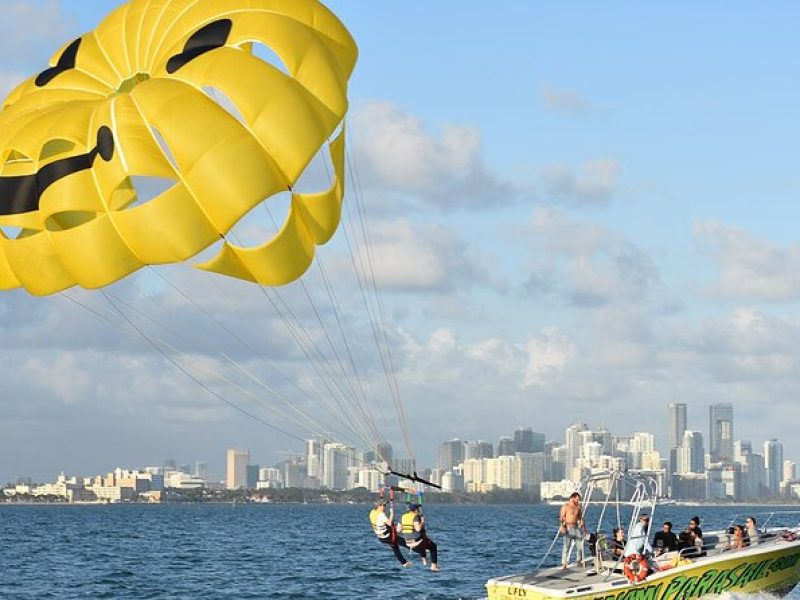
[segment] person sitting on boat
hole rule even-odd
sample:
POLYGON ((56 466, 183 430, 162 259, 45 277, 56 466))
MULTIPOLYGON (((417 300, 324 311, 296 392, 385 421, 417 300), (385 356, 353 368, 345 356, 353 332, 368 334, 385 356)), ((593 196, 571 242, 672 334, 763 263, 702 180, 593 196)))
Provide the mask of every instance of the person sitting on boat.
POLYGON ((744 535, 744 528, 740 525, 736 525, 732 528, 733 530, 732 535, 730 540, 728 544, 728 549, 734 550, 739 549, 746 547, 746 541, 744 535))
POLYGON ((685 530, 679 535, 679 548, 683 555, 691 555, 696 556, 702 554, 703 544, 702 531, 699 525, 700 521, 699 517, 695 516, 690 519, 689 523, 685 530))
POLYGON ((625 532, 623 528, 613 528, 612 538, 610 542, 610 547, 612 555, 615 559, 623 556, 626 543, 625 540, 625 532))
POLYGON ((760 536, 755 517, 750 516, 746 518, 745 522, 746 532, 746 541, 748 545, 757 545, 760 541, 760 536))
POLYGON ((669 521, 665 521, 662 526, 662 530, 655 534, 653 544, 654 545, 656 557, 666 552, 671 552, 678 549, 678 539, 676 535, 672 530, 672 523, 669 521))
POLYGON ((571 546, 574 544, 576 548, 576 560, 581 567, 584 567, 584 549, 583 547, 584 537, 587 532, 583 520, 582 510, 580 505, 581 497, 578 492, 573 492, 569 497, 568 501, 561 507, 559 518, 559 532, 563 537, 562 560, 562 569, 567 569, 571 546))
POLYGON ((700 520, 699 516, 695 516, 690 519, 688 526, 692 534, 693 543, 697 549, 698 553, 702 554, 703 546, 703 533, 700 527, 700 520))
POLYGON ((379 541, 390 546, 397 560, 404 567, 409 567, 410 563, 405 559, 399 548, 400 546, 407 547, 405 539, 397 536, 393 523, 394 516, 392 505, 390 507, 388 516, 385 511, 386 500, 380 499, 375 503, 375 507, 370 513, 370 520, 375 534, 379 541))
POLYGON ((438 551, 436 543, 428 537, 425 528, 425 520, 420 511, 421 505, 414 503, 407 504, 407 512, 402 515, 401 522, 401 534, 407 547, 421 556, 423 564, 427 563, 426 555, 427 551, 430 551, 432 571, 439 571, 438 560, 438 551))

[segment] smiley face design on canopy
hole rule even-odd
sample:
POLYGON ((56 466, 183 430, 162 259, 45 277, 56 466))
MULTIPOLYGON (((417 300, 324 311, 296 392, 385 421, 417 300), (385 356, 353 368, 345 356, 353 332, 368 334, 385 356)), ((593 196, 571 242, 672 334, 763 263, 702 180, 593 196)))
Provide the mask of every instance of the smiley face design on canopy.
POLYGON ((288 215, 276 236, 258 247, 241 248, 225 240, 217 256, 198 267, 266 285, 282 285, 300 277, 310 264, 317 246, 329 240, 339 223, 344 181, 344 140, 342 123, 347 109, 347 85, 357 57, 356 45, 340 21, 317 0, 133 0, 115 10, 94 30, 63 46, 44 71, 24 82, 5 99, 0 117, 0 226, 17 229, 17 235, 0 234, 0 289, 23 288, 35 295, 51 294, 75 285, 91 288, 103 287, 147 265, 181 262, 213 245, 254 208, 280 192, 291 190, 313 157, 327 144, 334 170, 331 189, 315 194, 293 193, 288 215), (146 201, 137 198, 134 177, 169 179, 172 185, 146 201), (264 44, 282 60, 285 71, 256 56, 255 45, 264 44), (216 90, 236 108, 234 112, 207 92, 216 90))

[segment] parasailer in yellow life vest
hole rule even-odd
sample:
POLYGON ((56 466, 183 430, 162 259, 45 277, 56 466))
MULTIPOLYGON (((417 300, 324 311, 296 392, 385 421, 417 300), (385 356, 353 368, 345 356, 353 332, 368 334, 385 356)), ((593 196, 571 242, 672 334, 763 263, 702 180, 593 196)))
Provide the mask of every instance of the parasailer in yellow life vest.
POLYGON ((375 503, 375 507, 370 511, 369 516, 371 525, 376 536, 380 542, 389 545, 398 561, 404 567, 409 567, 411 563, 406 560, 399 548, 401 546, 408 547, 404 538, 398 536, 393 521, 394 516, 393 505, 390 505, 388 516, 386 513, 386 501, 382 498, 375 503))
POLYGON ((421 513, 421 505, 416 503, 408 503, 407 510, 401 517, 400 530, 401 538, 412 551, 416 552, 421 556, 423 564, 427 564, 427 551, 430 551, 432 571, 439 571, 437 545, 426 534, 424 517, 421 513))

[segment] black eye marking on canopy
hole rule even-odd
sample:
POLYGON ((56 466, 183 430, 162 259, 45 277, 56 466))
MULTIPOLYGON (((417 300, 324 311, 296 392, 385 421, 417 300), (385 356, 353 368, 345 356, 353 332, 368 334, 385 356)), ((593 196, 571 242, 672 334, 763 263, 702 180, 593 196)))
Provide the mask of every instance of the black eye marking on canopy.
POLYGON ((189 37, 182 52, 173 56, 168 60, 166 69, 169 74, 173 74, 192 60, 205 53, 218 48, 225 46, 227 40, 232 28, 232 21, 229 19, 221 19, 204 26, 189 37))
POLYGON ((20 176, 0 176, 0 215, 12 215, 30 212, 38 210, 40 197, 49 186, 61 179, 77 172, 92 168, 95 158, 99 155, 106 163, 112 159, 114 152, 114 140, 112 131, 107 126, 103 126, 98 129, 96 146, 86 154, 66 158, 55 161, 43 167, 36 174, 20 176))
POLYGON ((83 38, 77 38, 64 50, 58 60, 56 65, 47 69, 39 74, 35 80, 36 87, 42 87, 48 84, 54 78, 62 72, 75 68, 77 55, 82 39, 83 38))

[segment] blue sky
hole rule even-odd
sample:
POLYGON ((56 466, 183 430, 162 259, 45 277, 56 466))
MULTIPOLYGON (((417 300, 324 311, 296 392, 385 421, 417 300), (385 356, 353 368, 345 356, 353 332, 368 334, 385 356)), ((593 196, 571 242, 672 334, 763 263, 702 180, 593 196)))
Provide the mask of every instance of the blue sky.
MULTIPOLYGON (((615 434, 651 429, 663 443, 667 401, 688 401, 691 427, 706 431, 707 404, 713 401, 734 401, 737 412, 736 434, 755 443, 778 435, 791 458, 800 453, 791 423, 798 416, 800 324, 797 144, 800 89, 796 75, 798 6, 790 2, 753 3, 527 2, 336 2, 327 3, 357 39, 361 55, 350 87, 353 153, 364 181, 364 200, 370 213, 403 391, 422 463, 431 464, 437 443, 452 436, 495 440, 518 425, 530 425, 558 439, 573 420, 609 426, 615 434), (496 401, 495 415, 487 420, 488 400, 496 401)), ((98 459, 97 441, 68 439, 48 415, 59 414, 60 423, 111 431, 119 442, 107 461, 156 462, 169 455, 221 464, 225 445, 250 445, 265 463, 275 459, 274 450, 297 446, 290 440, 264 439, 261 431, 220 407, 205 415, 177 416, 167 409, 170 395, 194 397, 187 384, 156 359, 128 346, 118 351, 143 359, 136 380, 158 381, 146 401, 116 393, 112 404, 103 401, 102 378, 120 378, 126 361, 97 373, 91 354, 43 342, 35 350, 8 348, 5 360, 46 374, 30 365, 63 365, 86 382, 86 397, 72 398, 56 380, 47 399, 40 395, 20 421, 0 431, 0 481, 22 472, 44 477, 61 467, 80 471, 114 467, 98 459), (54 441, 33 458, 11 458, 8 447, 44 429, 54 441), (66 447, 65 465, 53 463, 54 447, 66 447), (142 458, 141 440, 157 432, 142 458)), ((116 0, 27 2, 0 0, 1 81, 6 85, 40 69, 61 42, 95 26, 116 0)), ((29 305, 16 293, 0 300, 7 340, 22 335, 7 322, 14 306, 58 319, 62 304, 29 305)), ((24 398, 35 393, 22 373, 10 385, 24 398)), ((118 343, 100 331, 93 352, 118 343)), ((335 266, 342 239, 336 238, 328 257, 335 266)), ((25 340, 48 336, 27 330, 25 340)))

